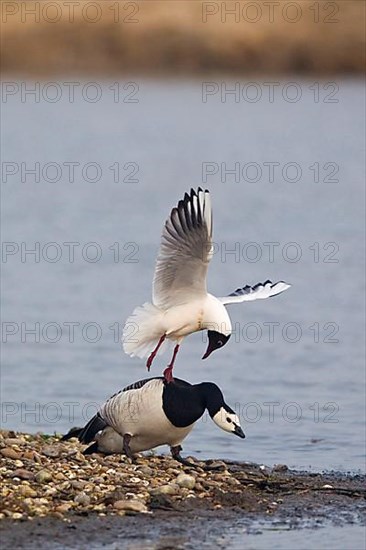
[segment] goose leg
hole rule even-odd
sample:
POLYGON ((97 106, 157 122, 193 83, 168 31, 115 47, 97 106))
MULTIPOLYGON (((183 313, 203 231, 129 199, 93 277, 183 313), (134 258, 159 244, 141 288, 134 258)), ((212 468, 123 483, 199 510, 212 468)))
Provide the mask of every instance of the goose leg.
POLYGON ((166 337, 165 333, 160 339, 157 345, 153 351, 151 353, 147 361, 146 366, 148 371, 150 371, 150 368, 153 361, 160 347, 163 343, 166 337))
POLYGON ((134 461, 134 458, 131 450, 129 444, 131 440, 132 436, 129 434, 125 434, 123 437, 123 449, 127 457, 134 461))
POLYGON ((171 453, 173 458, 182 464, 190 467, 194 467, 194 464, 193 464, 189 461, 183 458, 180 453, 182 451, 182 447, 179 445, 175 445, 177 446, 172 446, 170 447, 171 453))
POLYGON ((163 373, 166 380, 169 384, 173 379, 173 377, 172 373, 174 365, 175 360, 180 346, 177 344, 174 349, 173 355, 172 359, 170 363, 164 371, 163 373))

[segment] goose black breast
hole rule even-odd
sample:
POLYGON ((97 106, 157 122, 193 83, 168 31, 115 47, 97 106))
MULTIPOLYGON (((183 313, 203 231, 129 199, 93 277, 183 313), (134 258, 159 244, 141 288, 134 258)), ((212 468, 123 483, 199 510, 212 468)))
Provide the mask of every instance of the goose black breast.
POLYGON ((165 385, 162 396, 163 400, 163 409, 165 414, 171 423, 177 427, 186 427, 192 424, 202 416, 205 410, 204 400, 196 387, 180 379, 174 378, 173 382, 163 384, 165 385))

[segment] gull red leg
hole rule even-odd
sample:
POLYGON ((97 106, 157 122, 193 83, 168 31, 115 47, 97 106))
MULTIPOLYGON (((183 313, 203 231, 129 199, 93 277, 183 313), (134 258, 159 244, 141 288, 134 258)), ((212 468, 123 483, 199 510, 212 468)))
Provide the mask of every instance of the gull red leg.
POLYGON ((173 372, 174 363, 180 346, 181 345, 177 344, 174 349, 173 355, 172 359, 170 363, 164 371, 164 373, 163 373, 165 378, 168 383, 172 381, 173 379, 172 370, 173 372))
POLYGON ((147 361, 146 366, 148 371, 150 371, 150 368, 153 361, 160 347, 163 343, 166 337, 165 333, 160 339, 157 345, 153 351, 151 353, 147 361))

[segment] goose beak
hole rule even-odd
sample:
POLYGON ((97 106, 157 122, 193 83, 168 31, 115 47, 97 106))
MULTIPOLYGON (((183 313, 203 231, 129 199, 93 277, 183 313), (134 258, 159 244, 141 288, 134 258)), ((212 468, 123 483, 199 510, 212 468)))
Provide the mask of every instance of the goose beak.
POLYGON ((233 433, 243 439, 245 438, 245 435, 241 427, 237 425, 235 425, 235 428, 233 433))

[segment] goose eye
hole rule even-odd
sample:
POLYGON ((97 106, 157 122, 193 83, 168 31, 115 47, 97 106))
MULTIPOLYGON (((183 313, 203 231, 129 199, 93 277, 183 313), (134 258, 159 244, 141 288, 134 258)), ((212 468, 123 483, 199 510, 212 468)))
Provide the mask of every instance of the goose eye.
POLYGON ((220 345, 220 348, 223 344, 222 340, 219 340, 217 343, 219 347, 220 345))
POLYGON ((231 423, 232 421, 228 416, 227 419, 226 419, 228 423, 231 423))

